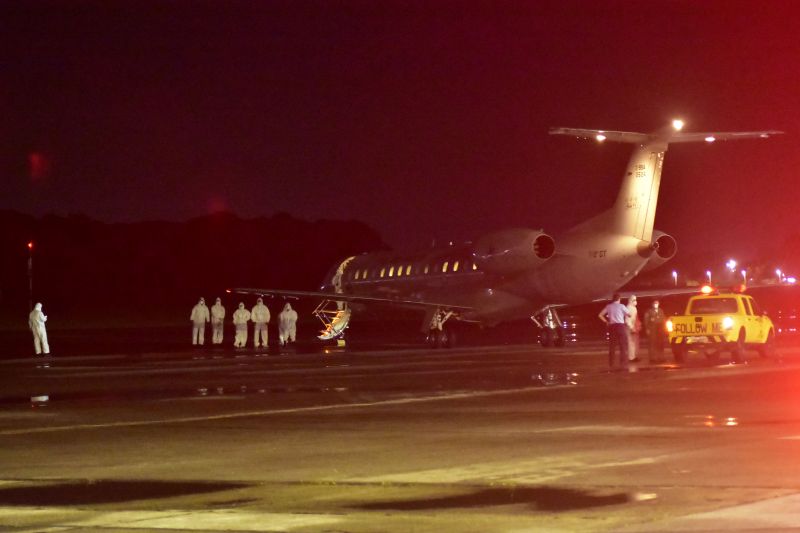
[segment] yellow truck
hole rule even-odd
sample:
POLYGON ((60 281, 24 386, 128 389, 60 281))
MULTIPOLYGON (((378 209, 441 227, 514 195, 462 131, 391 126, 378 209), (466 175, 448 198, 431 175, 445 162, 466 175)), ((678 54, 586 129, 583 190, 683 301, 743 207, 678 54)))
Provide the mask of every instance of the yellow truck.
POLYGON ((721 351, 730 351, 733 362, 742 362, 745 349, 756 349, 762 357, 772 357, 775 351, 775 328, 771 320, 750 295, 733 292, 713 292, 690 297, 684 315, 677 315, 669 318, 666 325, 670 346, 677 363, 684 362, 689 350, 699 350, 712 360, 716 360, 721 351))

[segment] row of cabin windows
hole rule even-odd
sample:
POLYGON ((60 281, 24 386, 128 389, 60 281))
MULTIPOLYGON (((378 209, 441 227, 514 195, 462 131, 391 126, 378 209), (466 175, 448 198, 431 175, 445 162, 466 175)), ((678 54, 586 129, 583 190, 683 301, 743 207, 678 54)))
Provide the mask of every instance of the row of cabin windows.
MULTIPOLYGON (((415 274, 446 273, 452 273, 472 271, 478 271, 478 266, 473 262, 468 260, 463 262, 457 260, 449 261, 440 262, 440 263, 421 265, 417 265, 415 274)), ((410 276, 412 273, 412 264, 404 265, 391 265, 373 269, 372 274, 372 278, 389 278, 410 276)), ((366 280, 370 278, 370 273, 369 269, 360 269, 349 273, 350 280, 366 280)))

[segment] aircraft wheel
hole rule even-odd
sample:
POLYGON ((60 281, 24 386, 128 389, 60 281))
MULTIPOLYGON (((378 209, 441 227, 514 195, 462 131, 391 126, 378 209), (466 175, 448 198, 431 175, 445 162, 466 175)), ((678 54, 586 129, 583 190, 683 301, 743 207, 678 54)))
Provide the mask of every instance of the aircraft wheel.
POLYGON ((442 346, 449 348, 455 347, 457 339, 457 336, 454 328, 445 326, 443 333, 443 337, 442 346))
POLYGON ((540 342, 543 347, 550 347, 553 343, 553 333, 551 329, 547 328, 543 328, 540 333, 540 342))
POLYGON ((432 348, 437 349, 442 347, 444 343, 445 337, 444 332, 440 330, 431 330, 428 338, 429 340, 429 344, 432 348))
POLYGON ((563 347, 565 344, 565 335, 563 329, 559 328, 556 332, 554 342, 554 346, 559 347, 563 347))

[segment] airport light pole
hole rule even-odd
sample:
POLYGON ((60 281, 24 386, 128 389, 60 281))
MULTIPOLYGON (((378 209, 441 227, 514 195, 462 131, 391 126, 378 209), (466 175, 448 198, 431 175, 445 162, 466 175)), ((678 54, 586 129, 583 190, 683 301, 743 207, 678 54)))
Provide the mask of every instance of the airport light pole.
POLYGON ((33 248, 34 244, 33 241, 28 241, 27 246, 29 251, 28 264, 28 270, 29 292, 29 311, 33 311, 33 267, 32 269, 33 261, 33 248))
POLYGON ((672 272, 672 276, 675 288, 678 284, 678 275, 677 271, 673 270, 672 272))
POLYGON ((706 275, 709 285, 711 282, 711 271, 709 270, 706 271, 706 275))

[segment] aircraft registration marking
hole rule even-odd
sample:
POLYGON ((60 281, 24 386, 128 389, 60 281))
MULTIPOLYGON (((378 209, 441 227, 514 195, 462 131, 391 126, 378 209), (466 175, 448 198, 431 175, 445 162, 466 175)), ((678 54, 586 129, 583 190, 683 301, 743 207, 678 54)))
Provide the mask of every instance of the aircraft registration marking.
POLYGON ((589 251, 589 257, 594 258, 602 258, 606 256, 607 252, 607 250, 593 250, 589 251))

